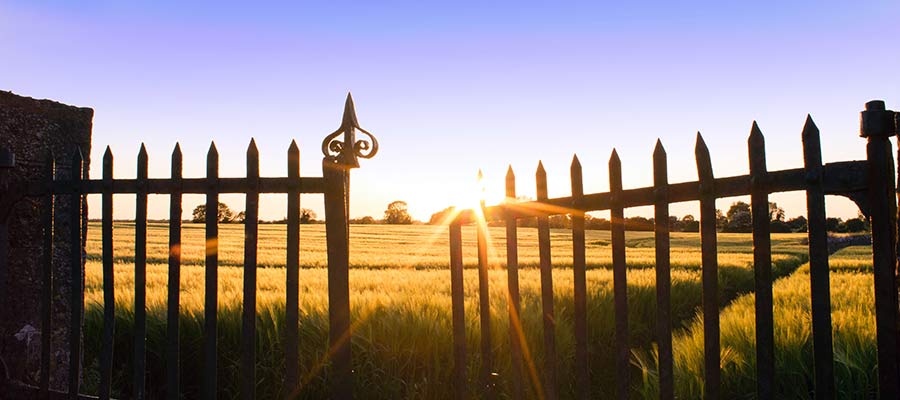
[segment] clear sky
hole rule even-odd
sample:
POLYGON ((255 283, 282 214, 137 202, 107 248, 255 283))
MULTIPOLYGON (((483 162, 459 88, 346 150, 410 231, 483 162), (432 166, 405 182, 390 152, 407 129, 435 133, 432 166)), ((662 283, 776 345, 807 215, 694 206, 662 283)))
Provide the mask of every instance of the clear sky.
MULTIPOLYGON (((251 136, 259 143, 263 175, 284 176, 287 146, 294 137, 301 146, 301 174, 321 176, 321 140, 339 125, 345 94, 352 90, 361 125, 378 136, 382 151, 353 174, 351 216, 381 216, 390 200, 406 200, 414 217, 427 220, 432 212, 472 197, 477 169, 485 169, 488 202, 499 200, 508 163, 518 172, 520 193, 534 196, 534 168, 541 159, 548 172, 551 196, 567 196, 571 155, 577 153, 584 166, 586 192, 607 190, 607 162, 613 146, 622 157, 626 189, 652 183, 651 154, 657 137, 668 149, 671 182, 696 178, 693 150, 695 133, 701 130, 709 146, 717 177, 747 173, 746 141, 752 121, 757 120, 766 136, 770 170, 802 166, 800 130, 808 112, 821 128, 825 161, 838 161, 865 157, 865 140, 858 138, 858 113, 868 99, 885 99, 889 107, 900 108, 900 3, 893 1, 855 2, 591 2, 367 2, 273 3, 88 1, 84 2, 0 1, 0 90, 95 108, 92 175, 99 176, 101 155, 107 143, 114 149, 117 177, 133 177, 140 142, 149 149, 151 176, 168 177, 169 156, 177 140, 184 150, 185 176, 203 176, 208 142, 215 140, 221 154, 221 176, 243 176, 245 150, 251 136)), ((803 194, 773 196, 791 217, 805 213, 803 194)), ((261 218, 279 218, 285 213, 281 195, 263 199, 261 218)), ((845 218, 857 215, 851 202, 829 196, 828 213, 845 218)), ((132 218, 133 197, 121 196, 116 204, 116 218, 132 218)), ((150 218, 167 217, 167 198, 157 195, 151 202, 150 218)), ((304 196, 303 205, 322 214, 321 196, 304 196)), ((696 204, 673 205, 674 214, 696 213, 696 204)), ((222 197, 232 208, 243 209, 241 195, 222 197)), ((204 200, 193 195, 185 199, 185 213, 204 200)), ((99 199, 91 199, 92 216, 99 216, 99 199)), ((647 209, 634 209, 631 214, 650 215, 647 209)))

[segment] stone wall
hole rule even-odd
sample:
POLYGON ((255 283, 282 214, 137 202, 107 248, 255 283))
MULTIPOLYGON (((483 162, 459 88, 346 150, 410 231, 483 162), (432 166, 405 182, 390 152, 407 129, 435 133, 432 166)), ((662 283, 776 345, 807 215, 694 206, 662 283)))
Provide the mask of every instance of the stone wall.
MULTIPOLYGON (((2 304, 0 308, 0 356, 8 366, 11 379, 37 385, 40 368, 40 345, 41 329, 40 307, 42 236, 40 198, 23 198, 14 205, 8 220, 10 243, 9 261, 6 282, 0 282, 4 286, 2 304)), ((0 91, 0 145, 11 149, 16 159, 16 167, 8 174, 12 187, 45 178, 46 160, 51 151, 57 161, 57 177, 62 180, 71 177, 71 162, 75 149, 80 149, 84 157, 84 177, 88 173, 93 109, 74 107, 47 100, 38 100, 16 95, 10 92, 0 91)), ((68 357, 69 294, 72 287, 69 259, 73 247, 68 238, 70 216, 77 211, 68 196, 58 196, 55 207, 55 245, 53 251, 53 287, 51 345, 51 388, 64 389, 67 381, 68 357)), ((75 245, 75 250, 84 255, 84 242, 75 245)), ((83 217, 83 234, 87 229, 86 212, 83 217)), ((76 282, 78 290, 82 290, 83 282, 76 282)), ((85 203, 78 204, 87 210, 85 203)))

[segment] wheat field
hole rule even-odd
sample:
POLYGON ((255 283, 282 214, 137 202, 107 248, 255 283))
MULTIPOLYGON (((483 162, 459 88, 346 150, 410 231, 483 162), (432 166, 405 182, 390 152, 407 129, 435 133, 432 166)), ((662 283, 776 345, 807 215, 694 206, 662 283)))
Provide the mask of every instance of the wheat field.
MULTIPOLYGON (((351 297, 355 385, 358 397, 378 399, 447 398, 452 363, 452 347, 447 228, 438 226, 352 225, 351 230, 351 297)), ((752 248, 748 234, 719 234, 719 250, 723 362, 731 362, 723 373, 723 386, 734 393, 752 393, 754 386, 752 366, 753 291, 752 248)), ((301 398, 324 398, 328 376, 327 347, 327 287, 323 225, 305 225, 301 227, 300 318, 301 398)), ((285 225, 260 225, 258 288, 257 393, 260 398, 280 397, 283 366, 281 328, 284 322, 285 225)), ((684 399, 698 395, 697 367, 702 369, 702 324, 700 320, 700 261, 699 236, 693 232, 672 234, 672 314, 676 327, 675 349, 677 386, 684 399)), ((633 353, 633 387, 637 395, 654 396, 655 286, 653 235, 648 232, 628 232, 627 241, 630 345, 633 353)), ((609 231, 587 231, 589 351, 594 396, 604 397, 612 392, 614 375, 613 348, 614 329, 609 231)), ((220 398, 234 398, 238 391, 242 282, 243 226, 221 224, 219 243, 219 366, 220 398)), ((200 351, 203 318, 204 226, 185 223, 182 248, 181 309, 182 389, 186 398, 196 397, 202 366, 200 351)), ((806 250, 802 234, 773 235, 776 304, 776 330, 790 333, 794 339, 776 345, 808 347, 808 306, 803 307, 806 250), (796 318, 780 318, 779 312, 791 314, 796 318)), ((148 312, 148 387, 152 398, 164 395, 167 266, 167 225, 151 224, 148 230, 147 306, 148 312)), ((115 388, 122 398, 130 393, 133 311, 133 223, 115 224, 116 295, 115 388)), ((566 399, 574 395, 574 347, 571 254, 571 233, 565 230, 552 231, 560 394, 566 399)), ((533 396, 541 386, 542 336, 539 270, 530 267, 537 265, 537 237, 535 229, 519 228, 523 330, 528 345, 529 389, 533 396)), ((850 247, 835 255, 834 279, 842 294, 835 294, 836 312, 844 312, 846 319, 835 318, 835 327, 847 325, 852 332, 871 316, 872 300, 857 292, 870 288, 870 251, 850 247)), ((504 229, 491 227, 490 276, 492 330, 498 386, 509 394, 510 384, 504 229)), ((103 301, 99 225, 92 223, 89 230, 85 304, 86 387, 96 387, 103 301)), ((475 386, 480 362, 477 352, 480 340, 474 227, 463 231, 469 379, 475 386)), ((849 374, 846 394, 870 393, 875 382, 870 372, 849 374)), ((808 368, 786 382, 785 393, 801 393, 809 387, 795 384, 809 374, 808 368)), ((865 333, 835 336, 836 348, 844 343, 841 338, 852 336, 868 351, 865 333)), ((810 360, 801 348, 788 362, 795 366, 810 360)), ((874 357, 861 360, 864 368, 874 357)))

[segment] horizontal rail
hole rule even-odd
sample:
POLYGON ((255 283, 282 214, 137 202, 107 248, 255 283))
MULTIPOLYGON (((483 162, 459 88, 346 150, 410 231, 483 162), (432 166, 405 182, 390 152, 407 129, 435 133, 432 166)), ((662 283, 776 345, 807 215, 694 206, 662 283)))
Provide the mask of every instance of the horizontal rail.
MULTIPOLYGON (((585 194, 581 200, 577 200, 570 196, 534 201, 496 205, 485 208, 484 213, 485 220, 494 221, 510 218, 526 218, 541 215, 550 215, 607 210, 611 209, 611 196, 609 192, 585 194)), ((863 160, 829 163, 824 166, 823 186, 827 195, 840 195, 867 190, 868 161, 863 160)), ((805 168, 796 168, 769 172, 765 185, 769 193, 796 191, 805 190, 809 183, 805 168)), ((749 195, 751 190, 751 175, 743 175, 714 179, 715 198, 722 198, 749 195)), ((653 205, 656 197, 655 187, 647 187, 622 190, 621 195, 621 202, 624 208, 653 205)), ((700 183, 696 181, 670 184, 668 188, 669 204, 700 200, 700 183)), ((464 210, 456 217, 459 223, 473 223, 478 219, 472 210, 464 210)))
MULTIPOLYGON (((218 193, 245 193, 256 190, 256 184, 244 176, 232 178, 217 178, 211 181, 207 178, 186 178, 179 181, 167 178, 146 179, 146 183, 133 179, 116 179, 111 182, 111 192, 118 194, 132 194, 136 193, 161 194, 181 193, 188 194, 204 194, 210 191, 218 193), (141 186, 146 184, 146 190, 141 186)), ((320 177, 304 177, 300 178, 278 177, 260 177, 258 181, 258 193, 288 193, 298 191, 302 193, 323 193, 324 179, 320 177)), ((71 181, 54 181, 51 185, 37 183, 29 186, 27 190, 28 196, 38 196, 50 193, 57 194, 70 194, 75 190, 71 181)), ((79 181, 78 191, 85 194, 102 194, 107 184, 102 179, 79 181)))

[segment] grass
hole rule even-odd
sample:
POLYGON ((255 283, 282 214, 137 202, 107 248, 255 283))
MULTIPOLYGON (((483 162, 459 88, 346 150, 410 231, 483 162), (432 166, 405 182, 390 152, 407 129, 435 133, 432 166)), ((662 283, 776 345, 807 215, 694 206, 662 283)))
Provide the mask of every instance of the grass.
MULTIPOLYGON (((375 269, 394 268, 447 269, 449 255, 448 230, 447 226, 405 225, 352 225, 350 233, 351 267, 375 269)), ((281 267, 285 265, 286 243, 286 225, 259 225, 258 264, 262 267, 281 267)), ((327 266, 324 225, 300 225, 300 264, 307 268, 323 267, 327 266)), ((721 266, 746 268, 752 261, 752 249, 746 234, 721 233, 718 238, 721 266)), ((243 224, 221 224, 219 230, 219 266, 243 266, 243 224)), ((695 233, 672 233, 672 263, 674 268, 698 268, 700 261, 699 236, 695 233)), ((203 265, 205 258, 205 234, 203 224, 183 224, 181 251, 184 265, 203 265)), ((647 268, 654 267, 654 241, 652 232, 629 232, 626 241, 630 266, 647 268)), ((611 267, 610 236, 609 231, 586 231, 587 255, 590 267, 611 267)), ((166 224, 152 222, 148 225, 147 250, 148 264, 166 264, 168 253, 168 229, 166 224)), ((134 241, 134 223, 117 222, 114 227, 114 258, 117 263, 133 263, 134 241)), ((807 247, 800 243, 805 234, 774 234, 773 239, 773 258, 777 261, 804 255, 807 247)), ((538 266, 538 248, 536 228, 520 228, 518 240, 520 266, 538 266)), ((551 230, 553 262, 556 267, 572 266, 571 232, 567 230, 551 230)), ((89 260, 101 261, 101 224, 92 221, 89 226, 86 251, 89 260)), ((469 267, 474 266, 477 259, 474 227, 465 227, 463 234, 464 259, 469 267)), ((499 245, 493 246, 491 255, 495 262, 505 262, 505 228, 492 227, 490 231, 491 240, 499 245)))
MULTIPOLYGON (((351 303, 355 327, 353 343, 356 392, 366 398, 447 398, 452 359, 447 228, 427 226, 352 226, 351 231, 351 303)), ((320 224, 301 226, 300 347, 304 398, 324 398, 328 371, 324 356, 327 345, 327 284, 325 268, 324 229, 320 224)), ((260 262, 267 267, 259 270, 258 295, 257 390, 260 398, 280 397, 284 278, 284 225, 263 225, 260 232, 260 262)), ((678 389, 685 399, 696 397, 696 360, 702 360, 702 329, 698 328, 700 299, 699 240, 697 234, 673 233, 672 248, 673 272, 672 305, 676 328, 675 349, 678 389), (699 359, 692 345, 700 343, 699 359)), ((654 389, 652 359, 656 311, 653 233, 628 232, 630 339, 635 356, 633 385, 638 392, 652 393, 654 389)), ((590 361, 595 398, 609 394, 613 387, 613 319, 609 232, 587 232, 590 361)), ((720 289, 723 349, 750 329, 749 353, 727 349, 736 366, 748 364, 753 352, 752 248, 747 234, 719 234, 720 289)), ((220 398, 236 398, 241 318, 242 268, 228 268, 241 265, 243 240, 241 225, 223 225, 220 230, 219 310, 220 398)), ((203 316, 203 226, 187 224, 184 230, 181 316, 182 380, 186 398, 196 397, 202 369, 200 351, 203 316)), ((165 226, 152 224, 148 236, 148 386, 155 398, 163 394, 167 238, 165 226)), ((130 390, 132 346, 133 224, 120 223, 115 226, 117 326, 114 387, 126 398, 130 390)), ((572 396, 574 350, 570 232, 552 231, 560 386, 564 398, 572 396)), ((785 277, 776 283, 776 329, 792 330, 778 313, 803 302, 802 272, 791 274, 807 260, 803 234, 772 235, 776 277, 785 277)), ((99 227, 92 224, 89 231, 85 321, 87 388, 96 387, 97 357, 102 321, 102 300, 99 227)), ((508 394, 509 372, 503 229, 490 229, 493 242, 491 281, 492 338, 497 362, 498 383, 508 394)), ((540 377, 543 351, 538 269, 525 268, 519 277, 522 290, 522 324, 535 373, 540 377)), ((464 230, 467 330, 470 382, 475 386, 480 361, 477 352, 480 340, 476 271, 471 269, 476 259, 474 229, 464 230)), ((753 393, 753 368, 728 366, 737 372, 722 371, 731 394, 753 393)), ((866 271, 865 251, 850 247, 835 255, 832 266, 840 270, 866 271)), ((525 267, 537 264, 537 237, 535 229, 519 229, 520 260, 525 267)), ((784 356, 796 365, 811 366, 800 351, 784 356)), ((866 286, 854 280, 845 286, 842 274, 835 274, 835 288, 866 286)), ((871 308, 871 300, 846 301, 833 289, 836 301, 871 308)), ((847 321, 859 320, 851 309, 845 309, 847 321)), ((840 353, 855 360, 855 351, 840 353)), ((788 388, 802 387, 789 381, 788 388)), ((531 383, 532 392, 541 383, 531 383)), ((841 320, 835 315, 835 329, 841 320)))
MULTIPOLYGON (((838 398, 847 399, 875 398, 877 393, 877 354, 875 330, 873 276, 864 272, 871 271, 871 246, 857 246, 840 250, 831 257, 831 298, 835 379, 838 398)), ((812 398, 814 394, 809 274, 807 263, 791 276, 774 283, 775 393, 777 398, 812 398)), ((754 294, 747 294, 731 303, 720 313, 721 343, 722 398, 755 398, 756 380, 754 294)), ((679 398, 702 398, 703 354, 703 325, 699 315, 684 332, 674 339, 676 394, 679 398)), ((644 353, 636 356, 647 379, 643 388, 645 398, 656 398, 655 359, 644 353)))

